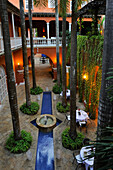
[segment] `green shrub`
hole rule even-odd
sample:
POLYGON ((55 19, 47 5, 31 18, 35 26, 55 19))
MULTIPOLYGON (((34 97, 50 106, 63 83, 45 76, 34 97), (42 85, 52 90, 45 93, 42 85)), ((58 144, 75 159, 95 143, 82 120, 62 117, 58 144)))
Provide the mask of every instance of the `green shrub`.
POLYGON ((60 94, 62 90, 62 89, 61 85, 60 88, 56 83, 53 87, 52 91, 56 94, 60 94))
POLYGON ((33 95, 37 95, 42 93, 43 91, 44 90, 40 87, 38 85, 35 89, 31 88, 30 91, 31 94, 33 95))
POLYGON ((61 102, 58 102, 56 106, 57 110, 61 113, 65 113, 69 111, 70 109, 70 104, 68 102, 66 107, 63 107, 61 102))
POLYGON ((53 83, 57 83, 57 80, 55 79, 54 78, 53 83))
POLYGON ((37 113, 39 109, 39 104, 36 102, 31 102, 31 105, 27 107, 25 102, 20 108, 20 110, 24 113, 29 115, 33 115, 37 113))
POLYGON ((77 133, 77 136, 75 140, 71 139, 70 135, 69 137, 69 132, 70 128, 67 128, 63 131, 62 136, 62 143, 63 147, 64 147, 71 150, 80 149, 81 148, 83 144, 83 140, 85 136, 81 133, 77 133))
POLYGON ((6 148, 11 152, 14 153, 20 153, 25 152, 30 148, 32 141, 32 137, 30 133, 25 131, 26 130, 22 130, 21 133, 21 139, 19 140, 15 140, 14 137, 14 132, 11 132, 10 136, 9 137, 6 142, 5 147, 6 148))

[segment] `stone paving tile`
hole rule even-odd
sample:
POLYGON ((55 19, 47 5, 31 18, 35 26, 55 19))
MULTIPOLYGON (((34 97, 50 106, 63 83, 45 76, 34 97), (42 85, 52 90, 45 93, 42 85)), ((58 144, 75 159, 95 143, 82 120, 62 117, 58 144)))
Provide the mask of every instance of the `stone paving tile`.
MULTIPOLYGON (((35 101, 39 103, 40 107, 40 109, 36 115, 32 116, 26 115, 22 113, 19 109, 19 108, 25 101, 25 89, 24 85, 19 85, 18 87, 17 85, 18 106, 20 122, 20 125, 21 129, 25 129, 25 130, 30 132, 33 137, 33 141, 30 150, 32 154, 32 159, 30 162, 27 158, 27 157, 26 153, 18 154, 12 154, 6 149, 5 148, 5 142, 8 136, 12 130, 12 123, 10 110, 9 105, 8 97, 7 96, 0 108, 1 119, 0 122, 0 169, 3 170, 35 170, 35 163, 37 146, 38 136, 38 129, 30 123, 30 121, 35 119, 38 115, 40 115, 41 112, 42 94, 39 102, 37 99, 37 96, 35 96, 31 95, 32 102, 33 101, 35 101)), ((62 120, 62 122, 59 126, 55 128, 53 133, 54 139, 54 154, 55 166, 55 170, 74 170, 76 165, 76 161, 72 165, 73 159, 73 151, 71 151, 64 148, 63 148, 62 144, 61 135, 62 131, 68 126, 66 122, 64 122, 65 116, 65 114, 62 114, 58 112, 57 113, 56 106, 57 101, 61 101, 61 97, 58 96, 60 95, 56 95, 56 100, 52 100, 52 106, 53 113, 58 119, 62 120)), ((49 64, 37 64, 36 67, 36 77, 37 85, 42 87, 45 91, 47 87, 51 91, 54 84, 50 75, 49 71, 51 71, 49 64)), ((84 128, 82 131, 85 135, 85 136, 90 138, 93 139, 95 138, 96 124, 93 120, 92 123, 93 124, 89 124, 88 131, 87 135, 84 128)), ((82 109, 84 109, 84 106, 80 103, 79 103, 77 99, 77 106, 81 108, 82 109)), ((32 87, 32 83, 31 72, 30 70, 30 87, 32 87)), ((77 155, 80 151, 74 151, 77 155)), ((83 167, 78 169, 80 170, 84 169, 83 167)), ((52 99, 54 94, 52 92, 52 99)), ((79 127, 77 130, 79 131, 79 127)))

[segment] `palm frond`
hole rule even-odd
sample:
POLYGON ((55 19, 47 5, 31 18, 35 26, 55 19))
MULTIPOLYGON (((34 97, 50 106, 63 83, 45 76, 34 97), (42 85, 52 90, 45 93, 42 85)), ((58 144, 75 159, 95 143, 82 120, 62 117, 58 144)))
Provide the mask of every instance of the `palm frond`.
POLYGON ((102 170, 109 169, 109 168, 113 169, 113 127, 107 127, 101 131, 103 133, 107 135, 105 135, 99 139, 95 141, 91 141, 91 147, 93 146, 94 149, 95 147, 95 153, 94 153, 90 155, 86 157, 88 158, 95 157, 95 162, 98 162, 96 163, 101 164, 101 167, 98 168, 98 170, 102 170))
POLYGON ((37 7, 38 6, 45 6, 46 7, 48 3, 48 0, 32 0, 34 1, 34 5, 37 7))

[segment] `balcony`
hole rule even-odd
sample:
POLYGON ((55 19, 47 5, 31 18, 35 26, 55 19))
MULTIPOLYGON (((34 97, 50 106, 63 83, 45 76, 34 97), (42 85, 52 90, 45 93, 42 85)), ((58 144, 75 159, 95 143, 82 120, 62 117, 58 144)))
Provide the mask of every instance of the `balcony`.
MULTIPOLYGON (((16 38, 11 37, 10 40, 11 46, 11 50, 15 50, 21 48, 22 46, 22 44, 21 37, 14 37, 16 38)), ((3 37, 0 37, 0 55, 4 54, 4 50, 3 37)))
MULTIPOLYGON (((33 38, 34 48, 41 47, 39 48, 44 47, 56 47, 56 37, 51 37, 50 39, 42 38, 44 37, 40 37, 36 38, 33 38)), ((11 36, 10 40, 11 44, 11 50, 15 50, 21 48, 22 46, 22 44, 21 37, 12 38, 11 36)), ((0 37, 0 55, 4 54, 4 50, 3 37, 0 37)), ((30 38, 26 38, 27 48, 30 48, 30 38)), ((60 36, 59 41, 59 46, 62 46, 62 39, 60 36)))
MULTIPOLYGON (((55 47, 56 45, 56 37, 51 37, 50 39, 42 38, 44 37, 39 37, 37 38, 33 38, 34 48, 39 47, 55 47)), ((26 39, 27 43, 27 46, 29 49, 30 45, 30 39, 28 38, 26 39)), ((59 41, 59 46, 62 46, 62 39, 60 36, 59 41)))

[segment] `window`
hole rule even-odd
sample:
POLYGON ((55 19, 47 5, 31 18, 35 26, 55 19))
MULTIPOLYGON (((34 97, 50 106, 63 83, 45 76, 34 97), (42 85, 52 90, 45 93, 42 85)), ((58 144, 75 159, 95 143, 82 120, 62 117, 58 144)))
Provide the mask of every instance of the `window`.
POLYGON ((1 103, 7 94, 7 90, 6 79, 5 71, 3 67, 1 65, 0 68, 0 103, 1 103))
POLYGON ((48 8, 55 8, 55 0, 48 0, 48 8))
MULTIPOLYGON (((25 0, 25 9, 29 10, 28 9, 28 0, 25 0)), ((33 0, 32 1, 32 10, 33 8, 33 0)))
POLYGON ((72 11, 72 1, 70 1, 70 11, 72 11))

